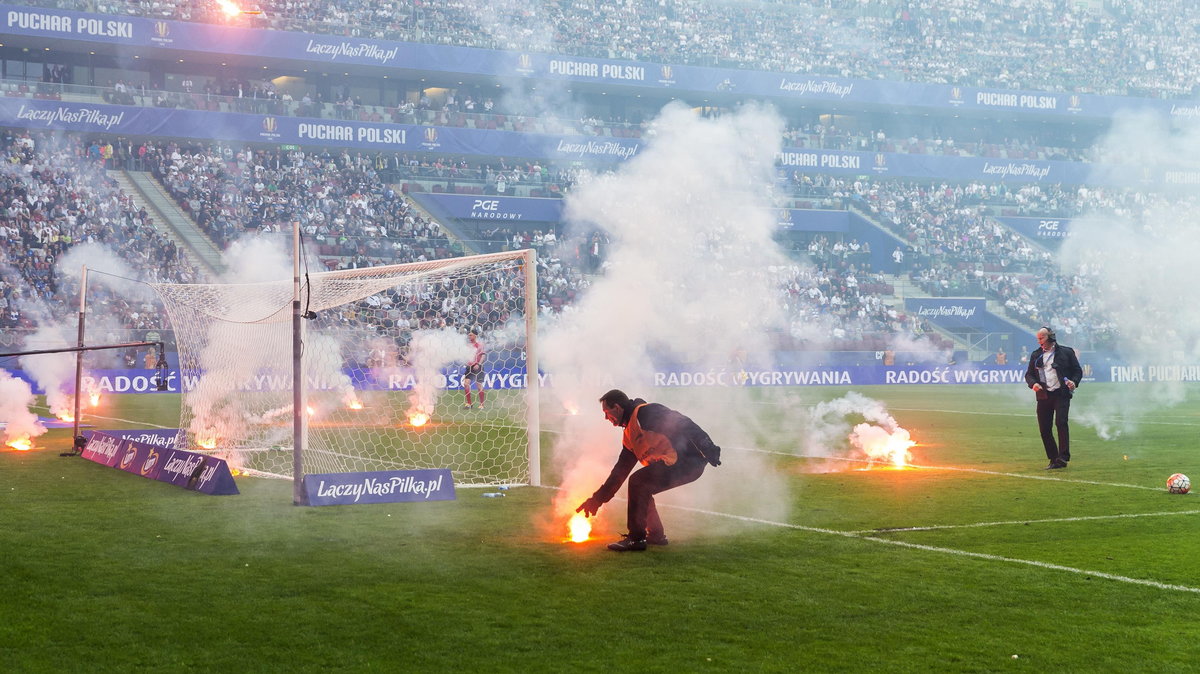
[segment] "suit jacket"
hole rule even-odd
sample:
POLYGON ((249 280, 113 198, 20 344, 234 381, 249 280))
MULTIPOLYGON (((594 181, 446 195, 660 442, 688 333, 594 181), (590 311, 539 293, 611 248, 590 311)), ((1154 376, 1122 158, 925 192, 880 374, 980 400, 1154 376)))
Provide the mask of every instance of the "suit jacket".
MULTIPOLYGON (((1054 361, 1052 368, 1056 371, 1062 385, 1061 389, 1067 397, 1071 397, 1073 394, 1070 388, 1066 387, 1066 380, 1072 381, 1077 387, 1080 383, 1083 375, 1082 369, 1074 349, 1056 343, 1054 361)), ((1037 370, 1042 366, 1044 351, 1039 347, 1031 353, 1025 375, 1025 381, 1031 389, 1035 383, 1040 383, 1037 370)))

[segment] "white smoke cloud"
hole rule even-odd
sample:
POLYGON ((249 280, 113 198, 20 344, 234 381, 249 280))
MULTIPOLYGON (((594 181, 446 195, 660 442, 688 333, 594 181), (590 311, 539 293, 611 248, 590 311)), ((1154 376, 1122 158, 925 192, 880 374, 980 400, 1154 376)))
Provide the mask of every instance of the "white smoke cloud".
POLYGON ((432 416, 440 393, 441 371, 449 363, 469 361, 474 355, 474 348, 468 342, 465 336, 452 328, 444 328, 436 330, 418 330, 413 332, 409 350, 409 360, 414 370, 414 383, 410 396, 410 410, 432 416))
POLYGON ((861 441, 856 442, 851 436, 852 432, 861 436, 869 432, 858 428, 860 417, 867 424, 890 434, 901 428, 881 402, 852 391, 839 398, 819 403, 811 409, 803 445, 803 453, 808 456, 823 457, 846 456, 850 447, 861 447, 861 441))
MULTIPOLYGON (((76 365, 76 355, 71 352, 26 355, 19 358, 22 370, 28 373, 45 393, 46 401, 51 413, 55 415, 65 414, 74 415, 74 396, 69 392, 73 387, 76 365)), ((43 322, 34 334, 28 337, 25 342, 25 350, 50 350, 70 347, 67 337, 68 332, 66 328, 49 322, 43 322)))
MULTIPOLYGON (((1164 170, 1195 170, 1194 158, 1200 154, 1200 126, 1193 121, 1176 124, 1150 113, 1117 114, 1110 132, 1098 146, 1098 155, 1128 167, 1131 175, 1139 177, 1134 195, 1123 195, 1109 188, 1083 188, 1099 192, 1098 207, 1071 222, 1071 235, 1063 244, 1060 256, 1062 273, 1083 278, 1078 298, 1073 300, 1074 310, 1115 335, 1114 349, 1123 361, 1145 367, 1181 365, 1200 363, 1200 316, 1188 309, 1200 302, 1200 266, 1195 263, 1200 232, 1200 195, 1192 188, 1144 180, 1161 175, 1164 170)), ((1081 403, 1072 407, 1072 419, 1094 427, 1102 438, 1111 439, 1134 430, 1146 411, 1179 404, 1188 396, 1188 388, 1167 376, 1146 387, 1111 387, 1096 395, 1081 391, 1081 403)), ((1057 325, 1060 341, 1067 345, 1072 326, 1057 325)), ((1080 360, 1087 364, 1089 354, 1083 353, 1080 360)))
MULTIPOLYGON (((562 464, 562 487, 555 512, 567 515, 603 481, 620 447, 619 435, 602 417, 597 399, 607 388, 621 388, 632 396, 649 395, 655 360, 671 360, 692 371, 721 372, 733 367, 732 353, 766 353, 768 334, 787 325, 769 267, 791 263, 772 238, 777 226, 773 210, 774 158, 779 149, 783 123, 771 109, 751 106, 719 119, 702 119, 681 104, 666 107, 653 125, 657 137, 615 173, 599 175, 576 188, 567 198, 566 214, 574 227, 605 229, 612 238, 605 275, 543 335, 541 353, 546 370, 554 373, 555 385, 546 397, 556 397, 566 412, 555 455, 562 464)), ((781 516, 789 502, 783 480, 754 453, 736 453, 692 486, 662 494, 661 501, 725 509, 755 516, 781 516)), ((719 389, 690 389, 678 408, 708 430, 718 444, 728 447, 751 444, 757 419, 750 406, 746 387, 732 386, 719 389)), ((623 508, 610 506, 601 513, 623 520, 623 508)))
POLYGON ((4 439, 6 443, 26 438, 33 438, 44 434, 47 430, 40 421, 37 415, 30 411, 29 408, 36 400, 29 383, 16 377, 6 370, 0 368, 0 421, 4 422, 4 439))

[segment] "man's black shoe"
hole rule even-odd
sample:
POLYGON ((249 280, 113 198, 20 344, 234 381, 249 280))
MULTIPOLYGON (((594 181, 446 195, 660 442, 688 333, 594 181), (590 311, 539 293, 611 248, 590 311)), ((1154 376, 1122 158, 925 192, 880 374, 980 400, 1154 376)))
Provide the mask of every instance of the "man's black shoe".
POLYGON ((1045 470, 1061 469, 1067 467, 1067 463, 1062 461, 1055 461, 1048 464, 1045 468, 1045 470))
POLYGON ((653 535, 648 535, 646 542, 648 545, 665 546, 669 544, 669 540, 665 533, 657 536, 653 535))
POLYGON ((637 540, 633 539, 627 534, 619 541, 611 543, 606 547, 610 550, 619 552, 630 551, 643 551, 647 549, 647 543, 645 539, 637 540))

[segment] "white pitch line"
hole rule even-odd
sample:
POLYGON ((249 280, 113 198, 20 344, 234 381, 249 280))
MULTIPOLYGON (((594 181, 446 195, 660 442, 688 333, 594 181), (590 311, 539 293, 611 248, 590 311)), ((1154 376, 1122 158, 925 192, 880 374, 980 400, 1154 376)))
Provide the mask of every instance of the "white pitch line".
POLYGON ((847 532, 866 536, 902 532, 927 531, 997 526, 1086 521, 1165 516, 1200 514, 1200 510, 1184 510, 1182 511, 1169 511, 1149 513, 1129 513, 1110 515, 1084 516, 1028 520, 998 521, 951 525, 938 525, 872 529, 847 532))
MULTIPOLYGON (((1020 412, 994 412, 967 410, 935 409, 923 408, 889 408, 889 411, 905 411, 988 416, 1005 416, 1026 418, 1036 416, 1033 412, 1026 413, 1020 412)), ((1138 424, 1149 425, 1190 426, 1200 426, 1198 422, 1184 422, 1168 421, 1138 418, 1130 418, 1138 424)), ((1108 418, 1115 421, 1127 421, 1125 417, 1118 415, 1113 415, 1108 418)), ((1085 426, 1090 426, 1086 422, 1078 421, 1085 426)))
MULTIPOLYGON (((907 468, 930 470, 956 471, 1043 481, 1051 481, 1112 487, 1130 488, 1145 490, 1160 491, 1162 487, 1156 487, 1125 483, 1115 483, 1059 477, 1061 473, 1054 475, 1039 475, 996 471, 974 468, 947 466, 937 466, 913 464, 906 464, 907 468)), ((735 447, 731 449, 764 453, 796 458, 825 460, 867 464, 880 463, 876 461, 846 457, 810 455, 742 447, 735 447)))
POLYGON ((1118 575, 1045 562, 1000 556, 996 555, 914 543, 851 532, 799 525, 681 506, 674 506, 667 504, 659 505, 703 514, 765 525, 840 536, 853 539, 869 541, 913 549, 991 561, 1025 565, 1050 570, 1060 571, 1160 589, 1195 593, 1200 595, 1200 587, 1192 587, 1118 575))

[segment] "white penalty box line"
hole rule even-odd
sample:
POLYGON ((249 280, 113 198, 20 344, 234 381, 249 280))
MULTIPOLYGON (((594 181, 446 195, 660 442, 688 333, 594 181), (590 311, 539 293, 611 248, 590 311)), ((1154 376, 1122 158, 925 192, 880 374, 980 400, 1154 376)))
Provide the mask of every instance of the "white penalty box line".
POLYGON ((1200 594, 1200 588, 1120 575, 1045 562, 915 543, 882 537, 878 532, 865 533, 854 531, 844 531, 787 523, 696 508, 659 503, 659 507, 666 507, 745 522, 867 541, 911 549, 995 562, 1024 565, 1049 570, 1058 571, 1165 590, 1179 591, 1200 594))
MULTIPOLYGON (((996 562, 1029 566, 1166 590, 1182 591, 1200 594, 1200 588, 1120 575, 1045 562, 916 543, 885 537, 884 534, 912 531, 1043 523, 1200 514, 1200 510, 1175 511, 1154 513, 1140 513, 1033 520, 976 523, 963 525, 936 525, 925 527, 847 531, 800 525, 689 507, 660 503, 660 507, 672 508, 746 522, 868 541, 912 549, 996 562)), ((1079 483, 1113 487, 1160 490, 1160 488, 1129 484, 1066 479, 1065 478, 954 467, 910 465, 910 468, 930 470, 953 470, 1019 478, 1079 483)), ((799 458, 838 460, 854 463, 872 463, 862 459, 805 455, 746 448, 739 448, 799 458)))

